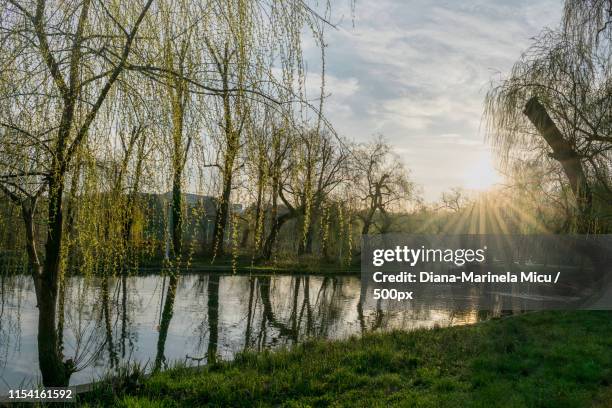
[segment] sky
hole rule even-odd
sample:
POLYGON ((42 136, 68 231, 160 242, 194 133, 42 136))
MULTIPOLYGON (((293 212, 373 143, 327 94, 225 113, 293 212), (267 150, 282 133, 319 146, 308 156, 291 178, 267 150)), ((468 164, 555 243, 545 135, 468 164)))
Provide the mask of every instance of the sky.
MULTIPOLYGON (((352 18, 348 0, 333 0, 331 22, 337 24, 337 29, 326 28, 326 98, 324 112, 339 134, 356 142, 367 142, 380 133, 384 135, 411 173, 411 177, 420 187, 426 201, 438 201, 442 192, 458 186, 470 189, 481 189, 501 180, 495 169, 495 156, 486 141, 482 123, 483 99, 492 82, 506 76, 515 61, 544 27, 556 27, 561 17, 562 0, 378 0, 357 1, 352 18)), ((320 51, 312 44, 306 44, 305 53, 308 75, 309 97, 317 97, 320 78, 320 51)))

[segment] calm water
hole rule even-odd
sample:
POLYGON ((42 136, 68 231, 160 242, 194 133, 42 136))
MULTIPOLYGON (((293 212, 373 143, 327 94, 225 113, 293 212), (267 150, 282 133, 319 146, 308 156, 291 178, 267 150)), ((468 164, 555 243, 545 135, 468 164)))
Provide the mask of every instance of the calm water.
MULTIPOLYGON (((163 304, 169 279, 155 275, 110 279, 105 297, 101 281, 74 277, 69 280, 65 294, 64 355, 74 357, 80 371, 72 375, 71 384, 88 383, 128 361, 136 361, 151 367, 160 352, 167 365, 179 361, 192 365, 205 364, 207 354, 211 352, 223 360, 231 359, 236 353, 246 349, 260 350, 293 344, 314 337, 338 339, 371 331, 396 329, 409 330, 417 328, 472 323, 478 319, 478 312, 454 312, 431 309, 401 311, 361 310, 359 306, 360 279, 353 276, 304 276, 294 275, 249 276, 182 274, 178 284, 172 317, 170 321, 166 342, 157 349, 163 304)), ((32 282, 29 276, 0 277, 0 394, 4 394, 8 388, 39 382, 37 351, 37 310, 32 282)))

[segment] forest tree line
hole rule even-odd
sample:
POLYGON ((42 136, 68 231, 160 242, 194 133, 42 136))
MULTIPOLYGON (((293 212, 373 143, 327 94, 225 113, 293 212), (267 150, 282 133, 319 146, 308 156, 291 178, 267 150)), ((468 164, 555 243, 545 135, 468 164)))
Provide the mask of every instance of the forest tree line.
POLYGON ((177 0, 134 4, 129 7, 84 2, 4 2, 2 104, 1 187, 6 216, 3 245, 25 244, 31 265, 59 273, 61 259, 83 259, 78 264, 82 269, 89 261, 127 257, 137 250, 159 255, 168 239, 172 259, 180 259, 190 253, 204 254, 214 258, 247 246, 254 258, 269 260, 284 224, 294 223, 297 254, 311 253, 315 233, 324 241, 319 253, 328 256, 328 228, 341 229, 349 254, 357 239, 350 237, 350 228, 367 233, 381 216, 402 207, 414 192, 405 169, 382 139, 358 146, 338 136, 323 115, 325 90, 322 82, 319 95, 306 95, 301 37, 307 32, 320 49, 324 67, 324 33, 328 21, 300 1, 268 5, 263 2, 238 1, 221 4, 177 0), (186 192, 214 197, 212 241, 186 247, 183 234, 186 219, 201 216, 184 202, 186 192), (169 227, 168 236, 154 241, 145 224, 149 217, 163 217, 169 227), (152 214, 143 196, 170 192, 169 209, 152 214), (245 208, 243 213, 231 212, 233 202, 245 208), (20 216, 22 225, 13 222, 20 216))
MULTIPOLYGON (((40 367, 44 385, 65 385, 76 368, 75 360, 64 360, 58 314, 63 316, 62 283, 74 267, 80 273, 94 273, 105 278, 119 272, 144 251, 159 251, 159 246, 137 245, 148 240, 143 226, 147 218, 142 195, 171 193, 167 218, 170 265, 185 263, 193 250, 183 243, 183 229, 187 215, 184 200, 186 191, 215 196, 213 240, 200 250, 214 259, 238 247, 238 228, 227 228, 240 222, 253 257, 270 259, 283 225, 294 219, 298 253, 311 253, 317 225, 328 225, 332 216, 348 238, 346 258, 350 259, 353 217, 362 217, 365 232, 374 226, 376 214, 386 213, 412 193, 406 173, 382 141, 356 147, 338 136, 324 116, 325 83, 315 95, 307 95, 302 37, 307 36, 320 50, 322 68, 325 57, 324 30, 328 29, 329 5, 320 14, 300 0, 277 2, 238 0, 227 2, 203 2, 188 0, 147 0, 131 2, 2 0, 0 27, 0 190, 2 194, 2 247, 24 251, 34 285, 39 311, 38 330, 40 367), (243 215, 231 211, 231 203, 241 203, 248 209, 243 215), (363 164, 365 173, 353 170, 363 164)), ((164 312, 171 313, 178 272, 172 272, 164 312)))

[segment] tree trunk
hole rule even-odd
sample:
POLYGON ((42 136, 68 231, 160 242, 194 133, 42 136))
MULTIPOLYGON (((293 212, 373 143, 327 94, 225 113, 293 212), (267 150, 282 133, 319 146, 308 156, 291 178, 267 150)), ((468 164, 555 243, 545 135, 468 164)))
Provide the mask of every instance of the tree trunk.
MULTIPOLYGON (((142 136, 138 146, 137 159, 133 187, 128 196, 125 208, 125 216, 123 222, 123 245, 126 251, 128 261, 135 261, 133 250, 132 232, 134 224, 140 181, 142 170, 144 155, 144 149, 146 138, 142 136)), ((124 266, 122 276, 127 275, 127 270, 124 266)))
POLYGON ((263 171, 263 167, 260 163, 258 174, 258 181, 257 198, 255 212, 254 238, 254 253, 259 250, 260 242, 261 230, 261 216, 263 195, 264 181, 263 179, 264 175, 263 171))
POLYGON ((181 171, 177 169, 174 174, 173 182, 172 201, 172 231, 173 251, 174 259, 176 259, 182 255, 182 225, 183 221, 182 202, 181 173, 181 171))
MULTIPOLYGON (((44 385, 48 387, 57 386, 67 386, 71 372, 69 364, 64 364, 56 324, 56 314, 58 289, 57 281, 50 280, 49 271, 57 273, 57 264, 49 263, 56 268, 44 271, 38 257, 35 238, 34 217, 36 202, 34 198, 29 205, 22 203, 22 215, 26 228, 26 247, 31 271, 33 278, 39 312, 38 329, 38 347, 39 363, 44 385)), ((58 238, 57 234, 53 234, 54 239, 58 238)), ((54 207, 50 200, 50 209, 54 207)), ((57 224, 56 216, 53 224, 57 224)), ((50 246, 55 249, 58 246, 50 246)), ((61 225, 61 215, 59 225, 61 225)))
POLYGON ((212 249, 213 256, 222 256, 224 253, 223 242, 224 240, 225 228, 228 222, 230 198, 232 186, 232 174, 236 152, 236 147, 232 138, 228 143, 224 170, 223 185, 223 189, 219 206, 216 216, 213 236, 212 249))
POLYGON ((234 167, 234 161, 239 148, 239 144, 240 130, 235 130, 232 115, 232 104, 230 90, 229 77, 230 57, 228 53, 228 47, 226 42, 225 49, 225 53, 222 62, 217 61, 222 81, 223 92, 222 94, 223 104, 224 124, 223 128, 226 139, 226 151, 223 172, 223 189, 216 217, 213 236, 212 249, 213 258, 224 254, 223 244, 225 229, 228 220, 229 210, 229 202, 232 185, 232 178, 234 167))
POLYGON ((371 226, 372 220, 374 213, 374 209, 372 209, 368 211, 368 213, 364 219, 364 224, 362 230, 362 235, 368 235, 371 226))
MULTIPOLYGON (((299 238, 298 251, 298 255, 311 254, 312 252, 313 232, 314 217, 311 216, 312 219, 306 229, 306 237, 300 236, 299 238)), ((312 214, 312 209, 311 212, 312 214)))
POLYGON ((272 251, 277 238, 279 232, 283 224, 287 221, 296 216, 294 212, 288 212, 275 219, 272 224, 270 232, 268 236, 265 241, 263 248, 262 258, 267 261, 271 259, 272 251))
POLYGON ((225 230, 229 214, 229 202, 231 190, 231 175, 228 182, 228 177, 224 177, 224 186, 218 210, 215 219, 215 224, 213 232, 212 251, 213 256, 222 256, 224 253, 224 249, 223 245, 225 230))
POLYGON ((38 338, 38 352, 40 368, 42 375, 43 384, 47 387, 64 387, 68 385, 72 367, 70 361, 64 363, 62 357, 59 352, 58 334, 56 330, 56 307, 57 299, 56 294, 53 294, 46 290, 41 290, 42 295, 38 301, 39 311, 38 338))
POLYGON ((270 213, 271 223, 271 228, 270 232, 267 237, 262 248, 262 258, 265 260, 270 260, 272 253, 272 249, 278 232, 279 226, 277 226, 278 222, 278 189, 280 188, 279 183, 279 178, 275 171, 272 181, 272 204, 270 213))
POLYGON ((41 278, 38 302, 39 310, 38 333, 38 345, 39 361, 43 382, 46 387, 63 387, 68 385, 73 368, 71 359, 64 363, 60 348, 56 323, 57 311, 58 283, 59 279, 62 236, 62 226, 63 216, 62 212, 63 176, 57 172, 49 180, 48 226, 43 273, 41 278))
POLYGON ((562 166, 576 200, 580 213, 579 232, 584 233, 589 232, 591 224, 592 200, 592 194, 579 156, 570 143, 566 141, 554 122, 548 114, 545 107, 540 103, 536 97, 532 97, 527 103, 525 107, 524 113, 536 128, 552 150, 551 157, 558 161, 562 166))

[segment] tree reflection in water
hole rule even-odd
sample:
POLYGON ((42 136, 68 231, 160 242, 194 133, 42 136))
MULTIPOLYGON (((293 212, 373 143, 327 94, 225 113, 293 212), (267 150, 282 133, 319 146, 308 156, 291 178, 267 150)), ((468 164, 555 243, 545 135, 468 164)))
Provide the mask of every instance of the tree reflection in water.
MULTIPOLYGON (((281 275, 223 275, 203 274, 169 274, 165 280, 159 275, 137 276, 109 276, 103 279, 68 278, 65 297, 64 347, 71 349, 88 347, 89 352, 79 351, 84 356, 78 363, 82 370, 73 376, 73 383, 85 383, 129 362, 137 362, 151 369, 162 369, 176 361, 195 365, 230 359, 238 352, 248 349, 259 350, 290 345, 312 338, 342 338, 371 331, 396 329, 411 330, 415 328, 470 323, 488 316, 482 312, 455 313, 427 305, 404 311, 362 310, 359 302, 360 280, 355 276, 281 275)), ((22 275, 1 278, 0 309, 0 393, 9 386, 35 381, 38 376, 36 354, 36 306, 33 288, 22 275)))

